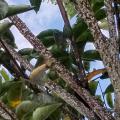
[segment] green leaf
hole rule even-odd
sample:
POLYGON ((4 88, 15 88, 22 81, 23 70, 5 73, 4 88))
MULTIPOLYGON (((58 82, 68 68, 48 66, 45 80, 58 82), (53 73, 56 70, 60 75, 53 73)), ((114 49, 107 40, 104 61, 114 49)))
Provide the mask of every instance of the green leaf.
POLYGON ((85 51, 83 54, 82 58, 86 60, 90 60, 88 61, 92 60, 90 61, 95 60, 101 60, 99 53, 95 50, 87 50, 89 51, 85 51))
POLYGON ((108 86, 105 91, 104 94, 111 93, 115 92, 114 91, 113 85, 112 84, 108 85, 108 86))
POLYGON ((33 7, 32 7, 29 5, 9 5, 8 7, 8 11, 5 17, 7 17, 11 16, 25 12, 31 10, 35 8, 33 7))
POLYGON ((42 43, 47 47, 50 47, 52 45, 57 44, 61 45, 59 44, 65 45, 66 43, 65 38, 63 36, 63 32, 59 30, 55 29, 47 29, 49 30, 45 30, 41 32, 37 35, 38 39, 41 39, 39 40, 43 42, 42 43))
POLYGON ((20 99, 22 96, 22 89, 23 85, 22 81, 19 81, 17 82, 11 86, 7 94, 7 97, 9 102, 13 101, 17 99, 20 99))
POLYGON ((4 0, 0 0, 0 20, 4 18, 6 15, 8 11, 8 5, 6 1, 4 0))
POLYGON ((28 100, 24 101, 20 104, 17 106, 16 111, 17 117, 21 120, 22 120, 22 117, 24 119, 27 113, 28 114, 30 112, 34 109, 34 106, 33 102, 32 102, 28 100))
POLYGON ((6 69, 2 69, 1 71, 0 69, 0 72, 5 81, 11 80, 10 79, 8 75, 5 70, 6 69))
POLYGON ((17 52, 23 56, 26 55, 31 55, 33 51, 33 49, 31 48, 24 48, 20 50, 17 52))
POLYGON ((14 84, 16 83, 12 81, 6 81, 8 82, 4 82, 2 85, 2 90, 1 88, 0 96, 4 95, 8 90, 9 92, 10 87, 14 84))
POLYGON ((107 93, 106 95, 106 99, 108 104, 110 108, 113 108, 114 107, 113 102, 112 94, 111 93, 107 93))
POLYGON ((70 18, 74 17, 76 15, 76 11, 72 2, 69 1, 71 0, 64 0, 63 3, 64 1, 65 8, 69 17, 70 18))
POLYGON ((52 104, 43 106, 36 109, 33 113, 33 120, 45 120, 58 108, 63 104, 60 103, 55 103, 57 104, 52 104))
POLYGON ((6 32, 6 30, 7 30, 14 24, 11 23, 7 20, 2 23, 0 23, 0 34, 2 34, 6 32))
POLYGON ((108 72, 103 73, 100 77, 100 79, 105 79, 109 78, 108 72))
POLYGON ((95 95, 97 89, 98 83, 98 81, 91 81, 89 84, 89 88, 92 95, 95 95))
POLYGON ((106 18, 106 13, 104 9, 102 9, 98 10, 95 14, 95 16, 97 20, 101 20, 105 18, 106 18))
POLYGON ((92 8, 95 13, 97 11, 104 6, 104 0, 92 0, 92 5, 93 3, 92 8))
POLYGON ((2 40, 7 41, 5 42, 15 48, 17 48, 16 44, 15 43, 15 39, 10 29, 8 29, 7 31, 6 29, 6 33, 5 31, 1 36, 2 40))
POLYGON ((72 36, 72 30, 70 26, 66 25, 64 25, 63 32, 64 37, 67 38, 71 38, 72 36))
POLYGON ((36 13, 37 12, 39 11, 42 0, 30 0, 31 5, 35 7, 34 9, 36 13))

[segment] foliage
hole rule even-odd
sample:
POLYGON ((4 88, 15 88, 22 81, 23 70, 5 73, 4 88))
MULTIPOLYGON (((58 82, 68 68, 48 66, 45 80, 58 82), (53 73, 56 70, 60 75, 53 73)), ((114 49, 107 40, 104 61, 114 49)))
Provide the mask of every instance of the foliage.
MULTIPOLYGON (((16 76, 15 69, 13 62, 7 52, 1 49, 0 50, 0 63, 4 68, 2 69, 0 71, 0 99, 14 111, 15 111, 17 115, 20 120, 46 120, 44 119, 51 120, 57 120, 62 118, 67 119, 71 119, 71 113, 79 118, 79 113, 76 111, 71 109, 70 106, 60 99, 58 95, 51 94, 48 90, 47 93, 42 92, 38 94, 34 93, 31 88, 27 86, 23 78, 16 76), (68 116, 66 117, 66 113, 63 112, 66 106, 69 111, 67 114, 68 116), (11 72, 12 77, 6 73, 5 67, 10 74, 11 72)), ((80 18, 78 17, 76 12, 73 6, 73 3, 69 0, 65 0, 64 3, 67 12, 71 18, 76 16, 76 23, 72 27, 71 32, 72 32, 76 42, 78 51, 80 51, 80 53, 84 68, 87 75, 86 78, 89 83, 89 89, 92 95, 97 96, 96 92, 98 88, 98 81, 93 81, 93 77, 99 76, 99 78, 103 80, 109 77, 107 73, 105 68, 101 70, 96 70, 90 71, 92 61, 102 61, 99 54, 96 50, 85 50, 86 43, 93 42, 93 37, 85 22, 80 18)), ((75 74, 78 70, 77 64, 76 64, 74 56, 71 49, 72 49, 71 45, 68 43, 67 38, 69 38, 68 32, 65 28, 61 31, 57 29, 48 29, 38 33, 37 37, 44 45, 48 49, 52 52, 53 56, 63 64, 70 71, 75 74)), ((17 6, 13 5, 8 5, 4 0, 0 0, 0 18, 1 20, 7 17, 34 9, 37 13, 39 11, 42 0, 30 0, 31 6, 27 5, 21 5, 17 6)), ((100 22, 101 29, 108 29, 105 19, 106 17, 106 12, 104 8, 104 0, 91 0, 91 5, 93 10, 95 14, 96 19, 100 22)), ((17 48, 15 41, 14 35, 9 28, 13 25, 8 21, 4 22, 0 23, 0 37, 7 43, 12 46, 13 49, 17 48)), ((45 59, 42 55, 40 57, 34 48, 25 48, 18 51, 22 56, 30 62, 31 60, 36 59, 35 67, 36 67, 44 63, 45 59)), ((48 79, 52 80, 58 84, 71 93, 74 94, 74 93, 69 87, 57 74, 54 70, 50 69, 44 74, 44 81, 48 79)), ((110 84, 106 89, 104 93, 108 105, 112 110, 114 106, 112 94, 110 94, 114 92, 113 86, 110 84)), ((103 103, 105 102, 98 98, 103 103)), ((53 3, 56 0, 52 0, 53 3)))

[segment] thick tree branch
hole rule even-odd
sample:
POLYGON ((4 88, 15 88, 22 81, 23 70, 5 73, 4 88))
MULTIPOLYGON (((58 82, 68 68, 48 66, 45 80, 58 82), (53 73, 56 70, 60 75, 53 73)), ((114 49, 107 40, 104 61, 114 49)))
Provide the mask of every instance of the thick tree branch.
MULTIPOLYGON (((81 80, 83 80, 80 82, 85 82, 83 81, 85 77, 85 73, 84 68, 82 62, 81 56, 80 55, 80 51, 78 50, 73 34, 72 37, 70 39, 74 50, 73 51, 74 56, 76 60, 76 63, 78 67, 79 71, 78 72, 78 76, 81 76, 81 80)), ((57 0, 58 5, 63 19, 64 20, 64 24, 66 25, 72 30, 68 17, 67 13, 63 4, 62 0, 57 0)))
MULTIPOLYGON (((113 16, 112 13, 114 12, 110 13, 111 9, 112 11, 111 5, 108 6, 108 10, 107 13, 109 14, 109 24, 113 24, 108 26, 110 26, 110 32, 111 30, 110 36, 111 34, 112 39, 106 39, 102 34, 98 25, 97 21, 94 16, 94 13, 92 11, 88 0, 75 0, 75 6, 77 10, 79 15, 87 24, 92 33, 93 37, 94 37, 96 49, 98 50, 100 54, 104 64, 107 68, 108 72, 115 90, 115 97, 117 101, 117 103, 120 99, 120 78, 120 70, 119 55, 118 48, 119 48, 117 44, 116 35, 114 28, 113 16), (110 18, 111 15, 112 18, 110 18), (115 38, 114 36, 115 34, 115 38)), ((120 104, 119 107, 117 104, 117 108, 120 108, 120 104)), ((119 115, 118 114, 120 120, 120 113, 119 115)), ((110 1, 111 0, 107 1, 110 2, 110 1)), ((119 112, 120 110, 120 109, 118 110, 119 112)))
POLYGON ((17 118, 15 114, 16 113, 13 113, 1 100, 0 103, 0 116, 6 120, 17 120, 17 118))
POLYGON ((45 87, 46 85, 52 92, 53 93, 57 94, 59 97, 60 97, 68 104, 72 107, 74 108, 80 113, 86 117, 91 120, 95 120, 95 116, 92 111, 91 111, 87 108, 86 108, 84 104, 80 102, 77 98, 72 95, 65 90, 63 89, 62 88, 51 81, 49 81, 45 83, 45 87))
MULTIPOLYGON (((115 50, 111 52, 114 54, 112 55, 114 58, 116 63, 118 63, 119 59, 119 44, 118 44, 119 42, 117 38, 117 32, 115 26, 116 28, 114 17, 114 13, 113 9, 114 10, 112 6, 112 0, 105 0, 105 5, 107 9, 107 19, 109 27, 109 32, 111 44, 111 48, 114 48, 111 50, 115 50)), ((116 78, 116 83, 115 85, 113 82, 113 86, 115 87, 115 116, 116 120, 119 120, 120 118, 120 88, 115 86, 117 85, 116 84, 119 84, 119 80, 120 82, 119 78, 116 78)), ((120 75, 119 73, 119 69, 116 68, 115 70, 118 70, 118 75, 120 75)), ((114 65, 113 67, 117 65, 118 64, 113 63, 114 65)))
POLYGON ((24 68, 27 70, 31 71, 33 68, 33 66, 19 54, 9 45, 3 40, 1 38, 2 46, 7 49, 7 53, 9 51, 11 55, 12 56, 13 56, 15 60, 19 60, 20 64, 24 65, 24 68), (22 62, 25 61, 27 62, 22 62), (32 68, 32 69, 31 70, 31 68, 32 68))
POLYGON ((33 34, 28 28, 22 20, 16 16, 11 16, 13 17, 9 17, 9 18, 14 24, 26 39, 33 45, 37 52, 38 52, 49 59, 53 60, 54 64, 52 67, 55 71, 56 69, 57 74, 66 81, 75 92, 88 104, 92 111, 94 111, 99 117, 100 118, 103 120, 114 120, 113 116, 99 104, 97 100, 89 94, 89 93, 86 89, 82 88, 76 84, 73 76, 66 68, 53 58, 51 53, 46 49, 42 43, 43 42, 39 42, 39 39, 34 36, 33 34))

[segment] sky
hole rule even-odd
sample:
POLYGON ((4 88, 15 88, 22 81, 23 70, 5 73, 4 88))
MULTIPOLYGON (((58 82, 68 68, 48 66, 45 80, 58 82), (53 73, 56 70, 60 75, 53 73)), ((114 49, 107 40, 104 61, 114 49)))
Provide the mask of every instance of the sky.
MULTIPOLYGON (((26 24, 32 32, 36 35, 40 33, 42 31, 48 29, 57 29, 62 30, 64 23, 57 5, 54 5, 49 2, 43 2, 41 5, 39 12, 36 14, 33 10, 31 11, 20 14, 19 16, 26 24)), ((18 47, 18 49, 24 48, 27 47, 32 47, 30 43, 21 35, 17 29, 13 26, 11 29, 15 36, 16 43, 18 47)), ((28 5, 29 3, 30 5, 29 0, 5 0, 9 3, 7 4, 14 5, 26 4, 28 5)), ((96 62, 91 62, 91 69, 92 71, 95 67, 95 69, 102 68, 104 67, 102 63, 103 62, 98 61, 96 62)), ((109 83, 106 79, 105 81, 100 82, 103 90, 104 91, 106 87, 109 83)), ((90 43, 88 45, 87 43, 86 50, 92 49, 95 49, 94 45, 90 43)), ((71 22, 71 26, 75 21, 75 19, 73 19, 69 22, 71 22)), ((98 87, 98 94, 100 94, 100 90, 98 87)), ((106 34, 106 32, 104 31, 102 32, 106 34)))

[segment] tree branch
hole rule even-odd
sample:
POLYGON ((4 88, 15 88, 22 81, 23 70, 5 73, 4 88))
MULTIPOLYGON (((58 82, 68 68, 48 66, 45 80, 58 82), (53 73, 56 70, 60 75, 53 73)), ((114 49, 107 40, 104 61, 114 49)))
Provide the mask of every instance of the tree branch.
POLYGON ((6 120, 18 120, 15 114, 16 113, 13 113, 1 100, 0 102, 0 116, 6 120))
MULTIPOLYGON (((80 55, 80 51, 78 51, 78 50, 73 34, 72 37, 71 36, 70 41, 72 42, 73 50, 74 48, 73 53, 76 60, 76 63, 78 67, 79 71, 78 72, 78 77, 80 73, 81 78, 80 76, 81 79, 79 80, 83 80, 80 82, 84 82, 85 80, 84 81, 85 75, 85 73, 84 68, 82 62, 81 56, 80 55)), ((63 19, 64 20, 64 24, 66 25, 72 30, 68 17, 67 13, 63 4, 62 0, 57 0, 58 5, 63 19)))
MULTIPOLYGON (((112 37, 111 39, 107 39, 103 36, 99 27, 96 19, 95 19, 93 11, 91 9, 89 2, 89 0, 73 0, 77 2, 74 3, 80 17, 87 23, 88 27, 91 31, 95 41, 95 45, 97 50, 98 50, 100 54, 102 59, 103 59, 103 62, 106 67, 108 71, 108 73, 112 81, 113 87, 114 85, 115 93, 115 97, 117 101, 118 102, 120 98, 120 79, 119 81, 120 75, 120 66, 119 57, 119 53, 118 48, 119 50, 118 44, 116 39, 116 35, 114 25, 114 21, 113 14, 111 6, 112 8, 112 6, 110 2, 112 0, 106 1, 109 2, 107 6, 107 12, 109 21, 110 33, 110 37, 112 37)), ((120 104, 119 105, 118 103, 117 108, 120 108, 120 104)), ((120 118, 120 113, 119 115, 119 120, 120 118)), ((120 110, 120 109, 118 110, 119 112, 120 110)))

